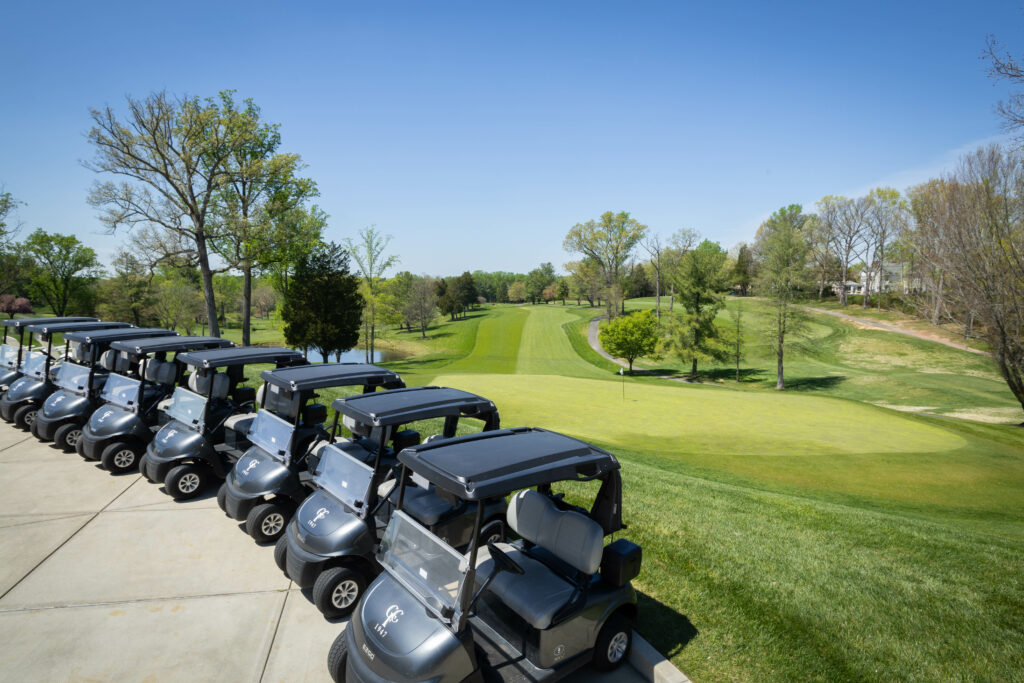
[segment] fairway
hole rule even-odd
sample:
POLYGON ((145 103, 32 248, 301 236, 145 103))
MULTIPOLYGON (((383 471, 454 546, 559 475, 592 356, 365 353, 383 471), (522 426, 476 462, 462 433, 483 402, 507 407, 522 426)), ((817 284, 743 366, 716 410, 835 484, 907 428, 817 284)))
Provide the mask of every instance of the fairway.
POLYGON ((824 375, 842 366, 845 380, 778 394, 753 385, 700 386, 647 377, 619 377, 580 345, 581 321, 597 311, 549 305, 488 307, 479 319, 477 341, 461 357, 435 361, 408 377, 414 382, 454 386, 489 397, 499 405, 503 426, 534 425, 569 433, 612 450, 623 462, 626 535, 644 544, 640 631, 695 680, 1014 678, 1023 662, 1015 644, 1024 634, 1022 577, 1017 560, 1024 552, 1024 438, 1016 428, 918 416, 872 405, 871 397, 918 392, 952 412, 959 405, 1004 404, 981 359, 946 355, 962 353, 917 340, 892 339, 889 333, 839 328, 830 320, 812 325, 819 353, 794 362, 800 372, 824 375))

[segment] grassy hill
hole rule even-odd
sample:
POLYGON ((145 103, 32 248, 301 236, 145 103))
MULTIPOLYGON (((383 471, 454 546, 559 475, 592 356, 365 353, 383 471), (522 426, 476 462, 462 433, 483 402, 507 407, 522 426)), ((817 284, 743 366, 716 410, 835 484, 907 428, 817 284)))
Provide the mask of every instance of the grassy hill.
MULTIPOLYGON (((468 320, 445 323, 419 356, 392 364, 413 384, 447 384, 483 394, 498 402, 504 425, 532 424, 564 431, 611 449, 624 464, 626 535, 644 544, 644 570, 636 585, 643 595, 639 630, 695 680, 1016 678, 1024 667, 1024 576, 1019 563, 1024 547, 1024 431, 1014 427, 925 417, 870 405, 864 400, 906 405, 909 396, 920 396, 944 411, 1010 405, 983 358, 937 345, 815 317, 813 344, 791 361, 796 391, 781 394, 761 389, 774 381, 755 375, 729 387, 689 385, 652 378, 620 378, 613 366, 588 349, 583 334, 593 310, 556 306, 499 306, 476 311, 468 320), (841 382, 799 382, 831 373, 843 373, 841 382)), ((752 351, 747 367, 757 370, 762 351, 752 351)))

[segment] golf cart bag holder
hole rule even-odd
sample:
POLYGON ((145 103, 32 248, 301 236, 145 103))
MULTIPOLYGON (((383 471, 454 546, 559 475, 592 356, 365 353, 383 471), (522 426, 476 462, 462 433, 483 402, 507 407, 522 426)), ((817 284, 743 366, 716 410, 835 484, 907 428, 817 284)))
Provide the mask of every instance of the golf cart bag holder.
POLYGON ((624 586, 639 575, 642 563, 642 550, 640 546, 626 539, 618 539, 604 548, 601 561, 600 572, 603 581, 616 588, 624 586))

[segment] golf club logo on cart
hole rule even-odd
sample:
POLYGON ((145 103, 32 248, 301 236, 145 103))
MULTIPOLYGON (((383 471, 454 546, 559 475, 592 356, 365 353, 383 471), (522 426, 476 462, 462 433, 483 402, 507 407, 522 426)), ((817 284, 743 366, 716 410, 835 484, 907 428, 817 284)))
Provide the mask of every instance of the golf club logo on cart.
POLYGON ((387 626, 394 623, 397 623, 399 617, 405 614, 404 612, 396 603, 387 608, 385 615, 386 617, 384 621, 377 624, 376 625, 374 630, 382 637, 386 637, 388 633, 387 626))
POLYGON ((101 423, 106 419, 112 415, 114 411, 109 409, 103 411, 99 417, 98 422, 101 423))
POLYGON ((254 459, 250 459, 241 473, 242 475, 246 475, 252 471, 258 464, 258 460, 254 459))
POLYGON ((178 432, 178 430, 172 428, 172 429, 168 430, 164 437, 161 440, 162 443, 168 443, 178 432))
POLYGON ((317 522, 321 520, 327 516, 331 512, 326 508, 321 506, 317 511, 315 516, 311 519, 307 520, 307 524, 310 528, 315 529, 317 525, 317 522))

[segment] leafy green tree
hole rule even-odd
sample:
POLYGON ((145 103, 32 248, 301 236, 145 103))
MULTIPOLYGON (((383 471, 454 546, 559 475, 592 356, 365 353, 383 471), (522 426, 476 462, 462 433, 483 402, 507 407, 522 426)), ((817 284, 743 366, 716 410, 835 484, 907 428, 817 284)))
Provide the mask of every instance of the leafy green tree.
POLYGON ((634 359, 654 354, 657 349, 659 338, 658 334, 659 324, 656 316, 651 310, 620 316, 613 320, 602 322, 599 331, 599 337, 602 347, 610 354, 618 358, 623 358, 628 361, 630 374, 632 374, 634 359))
POLYGON ((26 277, 31 269, 31 262, 14 244, 14 239, 20 229, 20 225, 12 223, 12 215, 22 203, 14 198, 12 194, 4 191, 0 193, 0 295, 16 288, 19 284, 23 284, 26 277))
POLYGON ((95 150, 95 158, 85 166, 96 172, 125 178, 119 182, 97 182, 90 191, 89 204, 103 210, 99 219, 113 232, 119 227, 141 227, 149 231, 145 243, 157 250, 153 260, 198 266, 211 333, 219 336, 210 251, 218 235, 212 213, 217 195, 231 178, 231 157, 250 144, 259 126, 259 112, 251 100, 245 100, 241 107, 234 101, 232 91, 222 91, 218 99, 193 97, 176 99, 161 91, 141 100, 128 96, 128 117, 122 121, 111 106, 91 111, 93 125, 86 137, 95 150))
POLYGON ((412 320, 405 315, 405 310, 410 298, 416 276, 407 271, 402 271, 382 283, 381 294, 381 312, 383 323, 400 328, 404 326, 409 332, 412 328, 412 320))
POLYGON ((598 220, 574 225, 566 235, 563 245, 567 252, 582 254, 600 268, 606 292, 608 317, 613 318, 618 310, 612 298, 616 290, 621 290, 622 270, 634 248, 646 234, 647 226, 640 223, 627 212, 614 213, 609 211, 602 214, 598 220))
POLYGON ((721 361, 727 357, 727 351, 719 338, 719 332, 714 323, 717 314, 724 306, 723 292, 727 287, 727 275, 723 270, 727 256, 726 252, 716 243, 705 240, 684 255, 674 273, 674 283, 680 303, 685 310, 684 314, 672 316, 666 326, 670 336, 664 341, 665 349, 685 361, 691 361, 690 378, 696 378, 699 361, 721 361))
POLYGON ((535 303, 542 298, 545 288, 555 281, 556 277, 552 263, 544 263, 537 268, 531 271, 526 277, 525 283, 526 291, 526 298, 530 299, 531 303, 535 303))
POLYGON ((556 297, 561 299, 563 307, 565 305, 566 299, 569 295, 570 291, 569 283, 569 279, 565 277, 561 277, 557 279, 556 288, 556 297))
POLYGON ((343 247, 332 242, 319 245, 296 264, 294 276, 286 294, 281 312, 286 340, 290 345, 304 349, 313 348, 319 351, 325 360, 333 353, 339 359, 341 353, 352 348, 358 343, 360 323, 364 302, 360 289, 360 279, 349 272, 349 255, 343 247))
POLYGON ((736 250, 736 259, 733 267, 732 278, 735 285, 739 288, 741 296, 747 296, 754 277, 755 263, 753 251, 750 246, 745 243, 741 243, 736 250))
POLYGON ((153 313, 160 327, 175 330, 184 330, 185 334, 192 334, 199 326, 200 322, 205 322, 205 309, 203 296, 196 284, 181 271, 172 271, 154 281, 153 313))
POLYGON ((524 282, 520 280, 516 280, 508 289, 508 301, 517 303, 525 301, 526 297, 526 287, 524 282))
POLYGON ((130 251, 120 250, 113 260, 114 275, 100 284, 100 297, 99 311, 104 318, 130 321, 137 326, 143 326, 151 321, 153 315, 152 310, 154 295, 151 275, 144 266, 130 251))
MULTIPOLYGON (((287 256, 288 249, 285 243, 305 237, 301 225, 281 218, 307 200, 318 195, 316 183, 308 178, 298 177, 303 166, 300 155, 278 152, 281 141, 279 124, 256 123, 250 135, 244 137, 234 146, 226 164, 226 181, 216 195, 212 210, 216 225, 211 245, 227 264, 242 273, 240 296, 241 301, 242 345, 250 345, 253 276, 257 270, 268 268, 287 256)), ((260 108, 247 99, 247 114, 258 123, 260 108)))
POLYGON ((29 235, 21 247, 35 260, 36 266, 31 277, 31 286, 37 297, 49 305, 57 316, 65 316, 74 297, 93 285, 98 278, 100 265, 93 249, 82 244, 75 236, 50 233, 38 229, 29 235))
POLYGON ((363 317, 364 336, 366 341, 366 359, 369 363, 373 357, 375 345, 377 309, 380 304, 379 299, 382 287, 383 273, 398 262, 397 255, 384 255, 392 236, 383 235, 376 230, 374 225, 359 231, 359 243, 347 238, 342 242, 355 261, 362 278, 364 304, 366 308, 363 317))
POLYGON ((760 293, 770 299, 775 308, 770 341, 777 358, 777 390, 784 390, 784 355, 787 339, 802 333, 806 325, 804 314, 793 305, 801 289, 807 285, 807 262, 809 251, 808 240, 802 229, 807 221, 800 205, 794 204, 777 210, 758 230, 759 273, 757 284, 760 293))
POLYGON ((233 312, 239 309, 243 294, 243 278, 225 273, 220 273, 213 276, 213 286, 217 301, 218 315, 218 320, 222 325, 226 325, 228 312, 233 312))
POLYGON ((474 278, 470 272, 465 271, 458 277, 458 285, 459 299, 464 311, 468 310, 476 306, 477 302, 477 292, 474 278))
POLYGON ((603 277, 599 266, 592 259, 585 259, 581 261, 570 262, 564 265, 569 274, 571 294, 577 299, 577 304, 580 305, 582 299, 586 299, 590 307, 594 306, 595 300, 599 306, 603 289, 603 277))
POLYGON ((327 214, 314 204, 309 208, 299 206, 274 216, 273 225, 278 234, 274 241, 274 253, 272 258, 265 254, 260 255, 261 270, 269 277, 274 289, 286 296, 297 263, 308 257, 310 253, 324 244, 322 237, 323 230, 327 227, 327 214))

